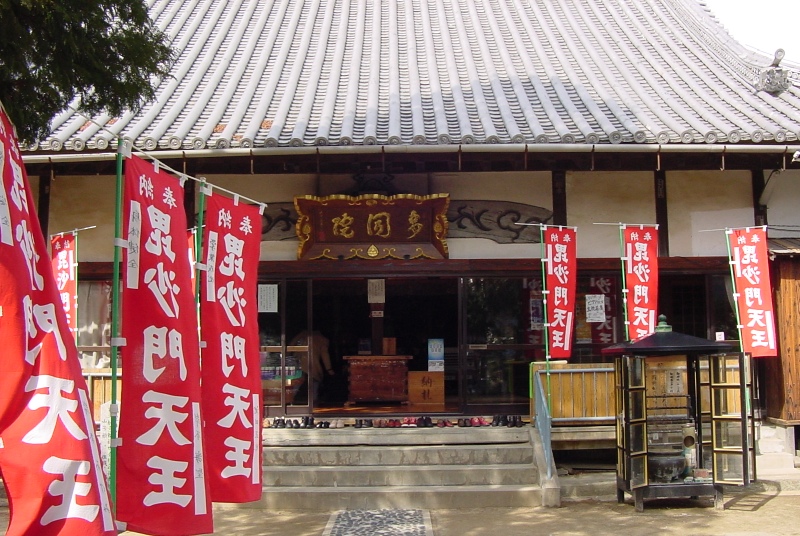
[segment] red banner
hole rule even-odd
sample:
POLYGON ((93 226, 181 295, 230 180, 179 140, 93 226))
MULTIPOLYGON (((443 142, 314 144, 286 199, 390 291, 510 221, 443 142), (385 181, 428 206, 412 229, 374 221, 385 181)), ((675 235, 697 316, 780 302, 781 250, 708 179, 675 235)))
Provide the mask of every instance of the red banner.
POLYGON ((124 383, 119 428, 117 514, 130 530, 152 534, 199 534, 213 532, 210 503, 207 487, 201 422, 199 347, 196 305, 190 283, 190 270, 186 245, 186 222, 183 188, 177 179, 137 157, 131 157, 126 161, 123 208, 123 236, 128 240, 123 257, 122 314, 122 333, 125 343, 121 350, 124 383))
POLYGON ((626 308, 626 324, 628 328, 628 338, 637 339, 654 332, 657 322, 658 310, 658 230, 656 226, 628 226, 623 225, 622 229, 624 277, 625 285, 623 292, 626 308))
POLYGON ((36 215, 34 202, 11 123, 0 105, 0 264, 0 340, 2 373, 0 377, 0 466, 10 509, 10 519, 7 535, 87 535, 117 534, 89 404, 87 387, 82 375, 75 343, 70 333, 49 261, 47 246, 36 215))
POLYGON ((576 232, 575 228, 543 226, 543 240, 542 240, 544 251, 546 300, 545 304, 549 357, 559 359, 571 358, 573 340, 577 275, 577 263, 576 232))
POLYGON ((69 328, 73 337, 77 342, 77 236, 74 232, 66 235, 59 235, 51 237, 50 244, 52 270, 54 275, 61 302, 66 315, 69 328))
POLYGON ((211 195, 208 199, 204 237, 205 271, 201 288, 202 335, 205 345, 203 349, 202 391, 204 404, 206 457, 209 469, 208 476, 212 501, 239 503, 255 501, 261 499, 261 391, 258 314, 256 303, 261 219, 258 207, 239 203, 221 195, 211 195))
POLYGON ((777 348, 768 260, 766 228, 762 227, 727 230, 734 286, 734 294, 738 307, 742 351, 750 353, 754 357, 768 357, 777 356, 777 348))

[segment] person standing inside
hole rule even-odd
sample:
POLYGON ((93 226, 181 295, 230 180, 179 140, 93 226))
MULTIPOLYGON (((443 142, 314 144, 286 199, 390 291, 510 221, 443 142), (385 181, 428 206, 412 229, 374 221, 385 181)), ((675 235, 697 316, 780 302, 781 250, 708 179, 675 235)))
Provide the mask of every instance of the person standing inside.
POLYGON ((329 351, 329 340, 319 331, 315 331, 303 330, 293 338, 289 346, 309 346, 308 352, 301 355, 300 366, 306 376, 311 379, 313 396, 313 400, 317 400, 323 380, 325 375, 334 376, 335 372, 332 367, 329 351))

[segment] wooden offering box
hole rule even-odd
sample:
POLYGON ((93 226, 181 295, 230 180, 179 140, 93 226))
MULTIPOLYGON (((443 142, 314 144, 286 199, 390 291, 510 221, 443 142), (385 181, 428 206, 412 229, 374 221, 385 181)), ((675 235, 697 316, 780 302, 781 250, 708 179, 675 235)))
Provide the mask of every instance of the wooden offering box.
POLYGON ((346 405, 351 405, 358 402, 377 401, 391 401, 408 403, 408 362, 412 356, 392 355, 390 356, 343 356, 349 366, 349 396, 346 405))

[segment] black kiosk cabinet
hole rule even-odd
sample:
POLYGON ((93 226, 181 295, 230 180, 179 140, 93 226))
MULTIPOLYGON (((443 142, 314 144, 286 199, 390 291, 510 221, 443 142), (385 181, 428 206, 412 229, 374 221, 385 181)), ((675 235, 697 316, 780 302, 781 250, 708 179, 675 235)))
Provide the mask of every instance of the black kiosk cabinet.
POLYGON ((626 492, 632 495, 636 511, 643 511, 645 499, 713 496, 715 508, 724 509, 722 484, 747 485, 755 478, 754 426, 751 396, 752 391, 749 356, 731 351, 731 345, 673 332, 662 314, 654 334, 603 349, 603 354, 614 356, 617 461, 616 474, 618 502, 623 502, 626 492))

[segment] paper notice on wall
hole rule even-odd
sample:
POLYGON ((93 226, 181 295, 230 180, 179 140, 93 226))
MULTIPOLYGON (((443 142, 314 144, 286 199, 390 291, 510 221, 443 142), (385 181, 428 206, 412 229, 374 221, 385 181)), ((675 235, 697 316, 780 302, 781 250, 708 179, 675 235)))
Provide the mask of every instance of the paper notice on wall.
POLYGON ((258 284, 258 313, 278 313, 278 285, 274 284, 258 284))
POLYGON ((602 323, 606 321, 605 302, 605 295, 601 294, 586 294, 586 323, 602 323))
POLYGON ((368 303, 385 303, 385 279, 368 279, 368 303))

